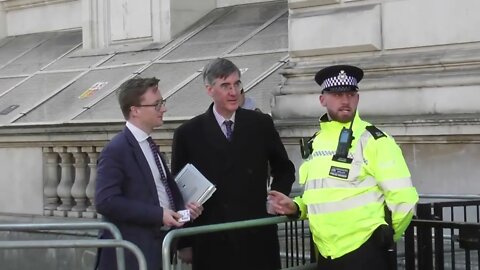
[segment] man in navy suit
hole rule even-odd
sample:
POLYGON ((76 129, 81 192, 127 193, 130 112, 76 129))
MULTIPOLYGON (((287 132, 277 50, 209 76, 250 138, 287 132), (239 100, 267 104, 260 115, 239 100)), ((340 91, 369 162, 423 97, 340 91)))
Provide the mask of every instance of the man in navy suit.
MULTIPOLYGON (((105 220, 114 224, 118 227, 124 239, 137 245, 145 255, 147 265, 149 270, 158 270, 162 268, 161 256, 162 241, 169 229, 184 225, 177 220, 182 216, 175 211, 187 208, 190 212, 192 220, 196 218, 201 214, 203 207, 197 203, 190 202, 185 206, 181 194, 170 173, 164 160, 150 136, 154 128, 163 125, 163 115, 166 110, 165 103, 158 88, 158 78, 133 78, 122 84, 118 91, 118 100, 123 114, 126 120, 126 127, 107 144, 101 153, 98 161, 95 200, 98 213, 102 214, 105 220)), ((99 270, 112 269, 117 269, 115 252, 115 248, 101 248, 97 258, 97 266, 99 270)), ((126 270, 138 269, 138 262, 132 253, 125 251, 125 258, 126 270)), ((113 237, 106 231, 101 231, 100 238, 104 239, 113 237)))
MULTIPOLYGON (((220 58, 212 60, 204 69, 203 76, 207 93, 214 101, 206 111, 183 124, 175 131, 172 148, 172 172, 177 173, 186 163, 191 163, 215 185, 217 190, 205 204, 203 214, 192 224, 195 226, 269 217, 266 207, 268 184, 271 189, 288 195, 295 178, 295 168, 291 162, 269 115, 239 107, 240 94, 243 89, 239 70, 230 60, 220 58)), ((192 261, 194 270, 244 270, 272 270, 281 268, 276 224, 248 229, 201 235, 195 237, 192 244, 193 249, 183 249, 180 253, 180 257, 187 262, 192 261)))

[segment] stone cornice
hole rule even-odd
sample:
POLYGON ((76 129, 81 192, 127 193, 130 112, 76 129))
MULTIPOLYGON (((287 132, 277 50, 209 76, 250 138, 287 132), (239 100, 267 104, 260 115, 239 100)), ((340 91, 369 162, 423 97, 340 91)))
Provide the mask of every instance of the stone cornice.
MULTIPOLYGON (((461 114, 457 115, 408 116, 388 117, 373 117, 363 116, 362 118, 378 127, 382 130, 395 137, 399 142, 406 143, 421 142, 425 143, 432 142, 459 143, 459 142, 480 143, 480 114, 461 114)), ((319 125, 318 119, 309 118, 311 119, 298 119, 276 120, 275 124, 282 138, 286 139, 291 138, 308 137, 315 133, 318 129, 319 125)))
MULTIPOLYGON (((67 146, 71 144, 78 146, 102 146, 120 131, 124 128, 124 122, 111 122, 107 123, 83 123, 24 125, 5 126, 0 128, 0 147, 27 146, 31 145, 38 146, 49 146, 62 145, 67 146)), ((184 121, 167 121, 164 125, 155 130, 152 135, 154 139, 158 140, 160 144, 167 143, 173 138, 173 131, 184 121)))
POLYGON ((435 48, 413 48, 401 50, 357 53, 333 56, 329 55, 305 58, 296 58, 292 57, 288 67, 282 70, 282 74, 286 77, 292 77, 313 74, 320 68, 334 64, 345 63, 361 66, 368 75, 373 74, 415 74, 419 72, 430 72, 450 70, 462 70, 480 68, 480 43, 471 43, 469 44, 459 44, 443 46, 439 46, 435 48))

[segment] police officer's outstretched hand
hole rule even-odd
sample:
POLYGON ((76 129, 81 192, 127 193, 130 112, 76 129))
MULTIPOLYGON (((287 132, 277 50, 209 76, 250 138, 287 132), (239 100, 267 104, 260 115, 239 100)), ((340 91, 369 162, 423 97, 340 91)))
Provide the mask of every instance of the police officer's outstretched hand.
POLYGON ((268 192, 268 196, 267 199, 270 205, 270 207, 276 214, 285 215, 293 215, 297 213, 298 209, 294 201, 286 195, 282 193, 277 191, 272 190, 268 192))

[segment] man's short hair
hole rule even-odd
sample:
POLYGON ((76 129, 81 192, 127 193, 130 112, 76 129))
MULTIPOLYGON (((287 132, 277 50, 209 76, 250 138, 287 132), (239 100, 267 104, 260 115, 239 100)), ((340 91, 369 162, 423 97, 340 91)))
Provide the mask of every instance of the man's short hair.
POLYGON ((224 79, 236 72, 237 72, 240 78, 241 74, 240 71, 234 63, 229 60, 222 58, 217 58, 208 63, 204 68, 203 73, 203 77, 204 83, 211 85, 213 84, 215 79, 219 78, 224 79))
POLYGON ((148 78, 135 77, 126 81, 121 85, 117 91, 117 95, 119 104, 123 115, 125 119, 129 120, 130 107, 140 105, 141 101, 141 97, 149 88, 158 86, 159 79, 155 78, 156 77, 148 78))

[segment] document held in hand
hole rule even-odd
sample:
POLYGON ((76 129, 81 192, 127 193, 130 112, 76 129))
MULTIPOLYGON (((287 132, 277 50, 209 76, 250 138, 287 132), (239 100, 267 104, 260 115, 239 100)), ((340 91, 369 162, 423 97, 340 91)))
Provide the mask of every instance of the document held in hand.
POLYGON ((182 194, 185 203, 192 202, 197 202, 202 204, 208 200, 216 190, 215 186, 191 164, 189 163, 181 170, 175 178, 175 180, 182 194))

